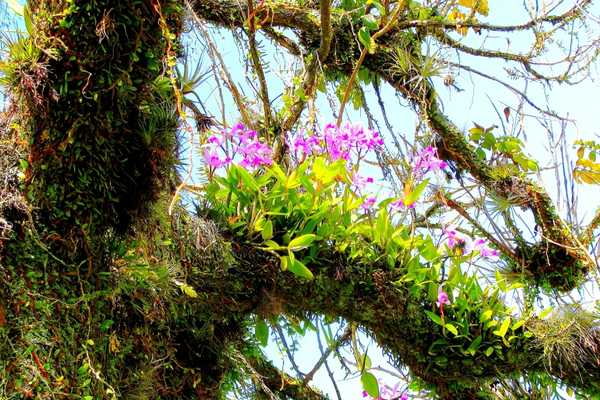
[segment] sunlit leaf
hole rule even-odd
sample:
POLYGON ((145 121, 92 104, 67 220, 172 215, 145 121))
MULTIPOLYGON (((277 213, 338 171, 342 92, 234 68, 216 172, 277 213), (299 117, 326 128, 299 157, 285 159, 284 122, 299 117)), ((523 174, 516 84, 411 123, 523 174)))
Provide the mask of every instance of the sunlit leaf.
POLYGON ((507 332, 511 322, 511 318, 507 317, 502 323, 499 329, 493 331, 493 334, 500 337, 504 338, 507 332))
POLYGON ((264 240, 268 240, 272 238, 273 236, 273 224, 271 220, 267 220, 264 224, 262 228, 261 235, 263 239, 264 240))
POLYGON ((294 259, 288 266, 288 270, 293 273, 297 276, 305 279, 310 280, 314 279, 314 275, 313 274, 303 263, 296 259, 294 259))
POLYGON ((314 241, 317 237, 317 235, 313 234, 306 234, 301 236, 297 237, 290 241, 288 245, 289 250, 294 251, 296 251, 304 249, 310 246, 314 241))
POLYGON ((471 9, 485 16, 489 15, 489 5, 488 0, 459 0, 459 4, 463 6, 471 9))
POLYGON ((445 329, 452 333, 455 337, 456 336, 458 335, 458 331, 457 328, 453 325, 449 323, 448 323, 444 325, 445 329))
POLYGON ((375 376, 368 372, 364 372, 361 376, 361 381, 364 389, 368 395, 374 398, 379 398, 379 387, 378 382, 375 376))
POLYGON ((265 321, 261 318, 257 317, 255 325, 255 336, 258 341, 263 347, 267 346, 268 342, 269 334, 269 330, 268 326, 265 321))

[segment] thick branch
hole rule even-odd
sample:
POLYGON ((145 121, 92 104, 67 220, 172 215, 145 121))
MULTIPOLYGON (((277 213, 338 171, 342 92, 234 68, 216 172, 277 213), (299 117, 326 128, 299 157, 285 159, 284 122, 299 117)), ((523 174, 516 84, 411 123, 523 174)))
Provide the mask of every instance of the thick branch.
MULTIPOLYGON (((233 257, 220 253, 226 246, 218 245, 207 251, 204 242, 223 243, 223 239, 216 237, 200 238, 197 233, 216 230, 193 227, 208 224, 200 220, 190 221, 183 220, 176 236, 186 249, 179 252, 191 255, 183 264, 195 265, 196 272, 188 279, 198 293, 205 294, 198 306, 216 315, 249 314, 276 315, 282 311, 290 315, 303 316, 309 313, 339 317, 360 324, 398 364, 409 366, 414 374, 437 386, 440 392, 452 398, 454 384, 460 382, 463 388, 484 389, 494 379, 533 372, 549 371, 561 379, 577 386, 590 388, 600 385, 600 368, 590 368, 598 363, 599 336, 592 332, 581 338, 581 348, 588 349, 577 362, 583 368, 572 368, 564 362, 557 361, 547 366, 542 348, 532 339, 527 339, 519 329, 513 333, 520 337, 500 352, 488 356, 478 352, 468 364, 464 364, 465 355, 452 344, 454 340, 422 311, 435 308, 425 293, 413 292, 409 286, 398 284, 399 277, 404 273, 401 264, 390 271, 385 265, 364 265, 356 260, 348 261, 343 254, 323 248, 316 258, 322 262, 309 265, 315 275, 314 282, 299 281, 293 274, 281 271, 278 259, 250 245, 242 245, 234 251, 233 257), (444 339, 449 344, 431 350, 438 339, 444 339), (436 354, 443 354, 446 362, 438 365, 436 354), (470 379, 469 384, 464 383, 466 378, 470 379)), ((490 328, 484 328, 476 312, 467 323, 473 336, 481 335, 485 338, 494 338, 490 328)), ((448 308, 446 318, 452 321, 452 311, 448 308)), ((486 299, 482 298, 479 308, 484 309, 486 299)))

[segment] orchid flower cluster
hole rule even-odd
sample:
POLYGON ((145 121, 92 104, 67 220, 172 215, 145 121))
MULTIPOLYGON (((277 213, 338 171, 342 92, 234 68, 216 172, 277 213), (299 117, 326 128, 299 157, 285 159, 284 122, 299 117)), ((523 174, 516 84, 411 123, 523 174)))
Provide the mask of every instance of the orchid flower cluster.
MULTIPOLYGON (((408 192, 412 189, 411 186, 413 183, 423 179, 426 174, 430 172, 438 172, 443 170, 448 167, 446 162, 438 158, 437 149, 431 146, 427 146, 418 153, 413 160, 412 165, 412 172, 404 191, 406 196, 408 192)), ((415 205, 412 203, 406 204, 405 198, 402 198, 390 203, 390 210, 396 212, 401 211, 406 208, 413 209, 415 205)))
POLYGON ((383 146, 383 141, 379 133, 373 130, 364 128, 361 124, 352 124, 348 123, 340 127, 332 123, 327 123, 321 133, 307 136, 299 134, 289 139, 288 144, 293 150, 296 158, 301 162, 308 156, 326 153, 333 162, 342 159, 351 162, 354 156, 359 161, 369 152, 383 146))
POLYGON ((413 179, 417 180, 422 178, 427 173, 431 171, 436 172, 444 170, 448 166, 446 162, 438 158, 438 154, 437 149, 431 146, 428 146, 419 153, 415 158, 413 162, 413 170, 412 168, 413 179))
POLYGON ((464 255, 471 254, 477 251, 483 258, 492 258, 500 256, 498 250, 489 247, 486 240, 481 238, 477 238, 474 240, 466 235, 460 234, 454 226, 450 225, 443 229, 443 234, 445 238, 445 243, 449 249, 462 249, 464 255))
MULTIPOLYGON (((295 158, 300 162, 304 161, 307 156, 326 154, 332 162, 342 159, 347 161, 349 167, 357 170, 360 162, 368 153, 382 147, 384 143, 382 138, 378 132, 364 127, 360 124, 352 124, 348 123, 340 127, 332 123, 328 123, 320 134, 309 135, 299 134, 289 139, 289 146, 293 150, 295 158)), ((364 177, 357 172, 353 172, 351 189, 361 197, 368 184, 374 183, 373 177, 364 177)), ((366 211, 375 205, 377 199, 373 196, 368 196, 360 207, 366 211)))
MULTIPOLYGON (((428 172, 438 172, 443 170, 448 167, 446 162, 438 158, 437 149, 430 145, 419 152, 412 161, 412 173, 405 185, 404 197, 396 200, 389 204, 390 212, 398 212, 407 208, 411 209, 415 207, 414 202, 407 202, 406 197, 413 189, 414 183, 423 179, 428 172)), ((354 173, 353 178, 353 189, 360 195, 368 183, 372 183, 374 178, 368 177, 364 177, 354 173)), ((376 198, 372 196, 368 196, 365 200, 361 207, 366 211, 372 208, 376 202, 376 198)))
POLYGON ((258 139, 256 131, 247 129, 243 124, 238 123, 229 130, 225 129, 208 137, 203 154, 204 159, 206 163, 210 168, 215 169, 226 167, 234 162, 247 169, 252 170, 264 166, 270 166, 273 162, 273 156, 271 147, 263 143, 258 139))
POLYGON ((401 382, 398 382, 393 388, 384 383, 379 378, 379 398, 373 398, 365 391, 362 392, 362 397, 371 400, 408 400, 409 398, 407 393, 400 390, 400 386, 401 382))

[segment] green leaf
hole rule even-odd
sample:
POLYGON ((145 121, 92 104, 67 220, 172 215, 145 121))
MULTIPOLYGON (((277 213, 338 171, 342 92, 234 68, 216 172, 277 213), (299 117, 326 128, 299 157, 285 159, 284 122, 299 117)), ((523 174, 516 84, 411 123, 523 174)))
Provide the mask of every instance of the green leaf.
POLYGON ((474 127, 469 130, 470 134, 470 139, 475 142, 479 142, 485 130, 484 128, 476 123, 474 123, 474 127))
POLYGON ((323 157, 317 157, 313 163, 312 170, 315 176, 316 180, 321 182, 324 186, 330 183, 336 178, 337 174, 337 169, 327 163, 323 157))
POLYGON ((267 246, 263 249, 271 251, 286 250, 287 248, 283 246, 280 246, 279 244, 272 240, 266 240, 263 245, 267 246))
POLYGON ((486 159, 486 155, 485 151, 481 148, 480 147, 476 149, 476 154, 479 160, 484 160, 486 159))
POLYGON ((499 329, 498 329, 494 331, 493 332, 494 335, 504 338, 507 332, 511 322, 511 318, 509 317, 507 317, 502 323, 499 329))
POLYGON ((374 375, 368 372, 364 372, 361 376, 361 381, 364 389, 371 397, 375 398, 379 398, 379 387, 378 382, 374 375))
POLYGON ((372 37, 368 28, 363 26, 359 31, 358 36, 359 40, 368 51, 371 54, 373 54, 376 48, 376 44, 372 37))
POLYGON ((487 348, 484 353, 487 357, 490 357, 494 350, 495 349, 491 346, 487 348))
POLYGON ((259 187, 256 182, 256 179, 245 169, 244 168, 235 166, 235 173, 237 173, 239 177, 245 186, 252 188, 254 190, 258 191, 259 187))
POLYGON ((423 243, 423 245, 419 247, 419 252, 423 258, 428 261, 432 261, 440 257, 437 248, 429 236, 427 238, 423 243))
POLYGON ((493 312, 493 310, 490 310, 488 309, 481 314, 479 321, 482 323, 487 321, 491 319, 493 312))
POLYGON ((29 35, 33 35, 34 33, 34 29, 33 20, 30 8, 27 4, 23 9, 24 24, 29 35))
POLYGON ((549 307, 545 309, 538 315, 539 319, 543 319, 547 317, 553 310, 553 307, 549 307))
POLYGON ((466 352, 472 356, 475 355, 475 354, 479 347, 482 341, 482 337, 480 334, 469 346, 466 352))
POLYGON ((291 264, 290 259, 288 256, 281 256, 280 259, 281 263, 281 267, 282 271, 284 271, 288 270, 289 265, 291 264))
POLYGON ((420 197, 423 192, 427 186, 429 182, 429 179, 426 179, 423 181, 412 190, 403 200, 406 207, 408 207, 415 203, 420 197))
POLYGON ((505 279, 497 269, 495 272, 495 274, 496 282, 499 288, 502 292, 506 292, 507 290, 506 282, 505 279))
POLYGON ((456 327, 453 325, 449 323, 448 323, 444 325, 445 329, 446 329, 450 332, 455 336, 459 335, 458 334, 458 331, 456 327))
POLYGON ((106 319, 100 326, 100 330, 103 332, 107 332, 114 323, 114 321, 110 319, 106 319))
POLYGON ((362 25, 371 31, 378 29, 379 25, 379 22, 375 16, 371 14, 369 14, 361 17, 362 25))
POLYGON ((265 321, 261 318, 257 317, 255 327, 255 336, 258 341, 261 345, 261 346, 266 347, 268 343, 269 333, 269 328, 265 321))
POLYGON ((522 319, 516 322, 512 325, 511 329, 513 332, 518 329, 524 325, 526 321, 525 319, 522 319))
POLYGON ((262 228, 261 235, 263 239, 264 240, 268 240, 272 238, 273 236, 273 224, 271 220, 267 220, 264 224, 262 228))
POLYGON ((360 371, 365 371, 370 369, 372 365, 372 362, 369 356, 365 353, 361 358, 361 359, 356 361, 358 361, 358 367, 360 371))
POLYGON ((288 249, 292 251, 296 251, 304 249, 310 246, 314 241, 317 237, 317 235, 313 234, 306 234, 295 238, 288 243, 288 249))
POLYGON ((381 15, 384 15, 386 12, 386 10, 382 3, 378 0, 367 0, 367 4, 370 4, 375 6, 378 10, 381 15))
POLYGON ((288 266, 288 270, 293 273, 299 277, 304 278, 308 280, 310 280, 314 279, 314 275, 313 274, 303 263, 296 259, 294 259, 288 266))
POLYGON ((442 321, 441 317, 431 311, 425 310, 425 312, 433 322, 441 326, 444 326, 444 324, 442 321))

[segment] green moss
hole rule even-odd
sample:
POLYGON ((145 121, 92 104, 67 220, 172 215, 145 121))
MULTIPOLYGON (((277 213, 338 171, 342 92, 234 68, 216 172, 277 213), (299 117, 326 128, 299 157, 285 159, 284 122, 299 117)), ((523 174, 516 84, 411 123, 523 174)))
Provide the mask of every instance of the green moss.
MULTIPOLYGON (((107 231, 125 232, 134 219, 145 213, 150 202, 155 200, 159 189, 173 181, 176 155, 178 117, 171 88, 161 76, 167 43, 158 28, 158 16, 150 1, 131 3, 106 0, 93 2, 71 1, 64 10, 54 2, 39 2, 35 8, 34 34, 21 46, 32 50, 26 59, 24 50, 13 53, 8 63, 14 71, 8 81, 21 108, 20 123, 23 130, 20 135, 28 146, 25 192, 32 205, 40 210, 40 221, 47 229, 46 235, 86 254, 93 254, 101 247, 107 231)), ((161 1, 162 12, 175 33, 180 31, 180 7, 176 1, 161 1)))

